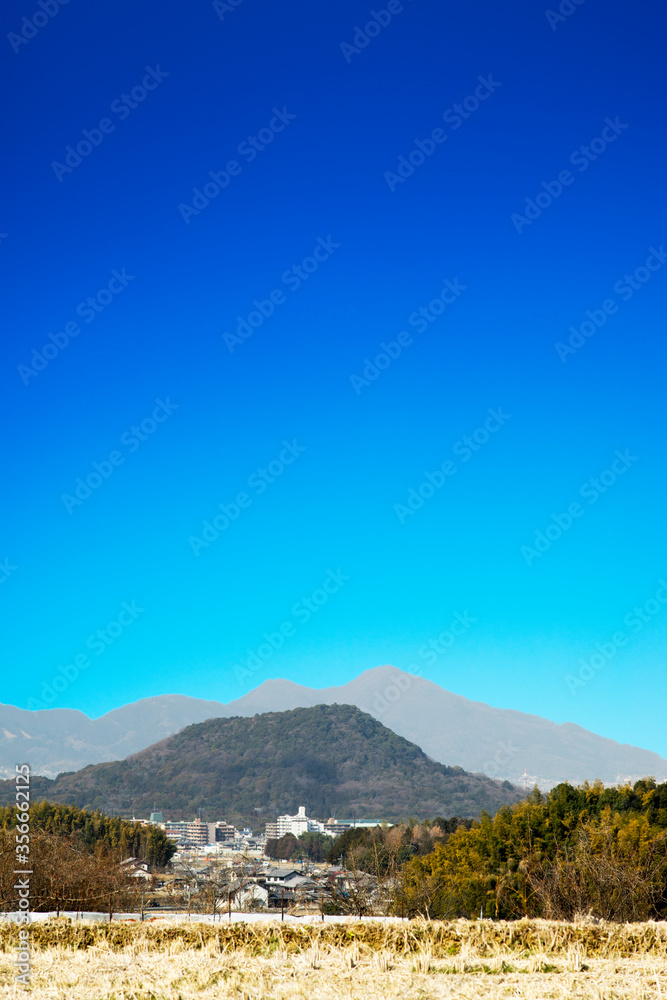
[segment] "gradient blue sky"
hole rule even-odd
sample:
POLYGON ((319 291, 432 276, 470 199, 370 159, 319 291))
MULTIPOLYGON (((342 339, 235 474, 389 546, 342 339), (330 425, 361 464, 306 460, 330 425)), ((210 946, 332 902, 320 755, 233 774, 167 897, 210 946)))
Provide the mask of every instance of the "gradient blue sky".
POLYGON ((551 26, 542 5, 411 1, 359 52, 342 52, 376 7, 356 0, 311 4, 243 0, 220 15, 212 4, 66 4, 24 44, 8 38, 40 9, 36 2, 9 0, 2 12, 6 172, 2 213, 4 476, 0 533, 3 702, 35 706, 64 666, 85 653, 91 662, 48 703, 97 715, 126 702, 167 692, 231 701, 270 676, 321 686, 342 683, 381 663, 411 669, 469 698, 577 724, 667 755, 664 721, 667 604, 649 604, 667 573, 665 516, 664 317, 666 266, 657 269, 629 295, 616 285, 667 239, 664 191, 664 12, 651 3, 587 0, 551 26), (349 379, 404 329, 414 337, 388 368, 357 394, 349 379), (253 335, 230 352, 223 336, 276 288, 286 296, 253 335), (233 158, 243 168, 208 206, 185 221, 179 207, 233 158), (253 502, 197 556, 190 539, 242 490, 253 502), (398 516, 410 490, 448 458, 458 469, 415 514, 398 516), (609 298, 619 307, 564 363, 554 348, 609 298), (437 127, 448 136, 393 192, 385 175, 437 127), (125 461, 69 514, 62 498, 116 449, 125 461), (516 227, 510 217, 567 168, 573 180, 532 223, 516 227), (560 512, 579 501, 583 514, 530 565, 522 553, 560 512), (53 166, 105 117, 115 125, 98 146, 59 181, 53 166), (511 417, 467 462, 452 450, 499 406, 511 417), (637 459, 594 504, 580 495, 581 486, 610 467, 617 449, 637 459), (89 324, 75 310, 123 268, 134 277, 89 324), (82 331, 33 378, 20 374, 53 335, 78 319, 82 331), (281 453, 283 439, 306 448, 260 495, 247 480, 281 453), (421 334, 408 318, 439 295, 445 278, 466 288, 421 334), (132 600, 143 610, 101 654, 86 643, 132 600), (349 578, 308 621, 294 606, 338 569, 349 578), (311 254, 319 238, 340 244, 296 290, 281 277, 311 254), (250 163, 238 145, 270 124, 275 108, 295 116, 250 163), (477 619, 449 648, 428 663, 422 647, 447 629, 456 611, 477 619), (178 408, 138 447, 122 436, 168 397, 178 408), (168 76, 125 116, 109 109, 157 66, 168 76), (602 134, 607 117, 626 126, 584 170, 569 157, 602 134), (257 671, 235 671, 285 621, 294 632, 257 671), (442 117, 490 75, 500 85, 463 121, 442 117), (630 640, 574 687, 582 664, 621 629, 630 640), (636 632, 623 619, 648 600, 649 609, 636 632))

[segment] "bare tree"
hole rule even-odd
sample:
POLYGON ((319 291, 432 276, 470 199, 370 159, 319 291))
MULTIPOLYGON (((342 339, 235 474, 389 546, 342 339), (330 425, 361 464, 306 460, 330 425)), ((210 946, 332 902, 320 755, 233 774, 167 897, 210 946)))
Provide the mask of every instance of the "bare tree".
POLYGON ((243 853, 234 865, 225 865, 218 861, 210 863, 203 869, 197 868, 189 861, 182 859, 174 866, 174 870, 184 880, 188 894, 188 913, 192 902, 201 912, 210 912, 215 920, 216 915, 225 904, 230 915, 232 902, 236 894, 256 879, 261 867, 261 861, 243 853))
MULTIPOLYGON (((31 835, 30 850, 30 895, 31 909, 36 911, 65 910, 136 908, 140 888, 125 866, 120 864, 116 852, 101 847, 94 853, 79 848, 73 838, 52 834, 36 829, 31 835)), ((0 848, 0 897, 5 907, 16 905, 13 839, 4 831, 0 848)))

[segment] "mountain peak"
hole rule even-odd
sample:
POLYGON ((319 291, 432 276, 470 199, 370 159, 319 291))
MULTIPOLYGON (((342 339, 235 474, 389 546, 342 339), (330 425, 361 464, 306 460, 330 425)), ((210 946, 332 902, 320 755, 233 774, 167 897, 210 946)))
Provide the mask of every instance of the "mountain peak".
POLYGON ((659 780, 667 780, 667 761, 653 752, 606 739, 572 723, 557 724, 541 717, 470 700, 442 688, 430 680, 389 665, 380 665, 366 670, 342 686, 314 689, 283 678, 272 678, 228 704, 171 694, 146 699, 115 709, 95 721, 68 708, 34 712, 0 705, 0 774, 14 774, 14 761, 23 756, 31 761, 34 773, 54 776, 61 771, 72 771, 86 765, 126 757, 193 724, 212 718, 243 717, 337 703, 357 706, 394 732, 420 747, 432 760, 515 782, 525 771, 544 788, 566 780, 575 784, 600 777, 606 784, 652 774, 659 780), (13 736, 1 733, 3 727, 13 736))
MULTIPOLYGON (((312 707, 240 717, 218 718, 195 724, 123 761, 95 765, 42 784, 36 791, 51 801, 127 814, 134 810, 146 813, 158 801, 172 818, 200 807, 211 821, 224 815, 228 819, 256 822, 307 804, 310 814, 343 818, 362 815, 394 822, 415 815, 423 817, 476 816, 483 810, 493 813, 503 805, 518 802, 524 795, 519 789, 430 760, 421 748, 396 734, 353 704, 317 704, 312 707)), ((0 788, 0 802, 13 798, 15 785, 7 780, 0 788)))

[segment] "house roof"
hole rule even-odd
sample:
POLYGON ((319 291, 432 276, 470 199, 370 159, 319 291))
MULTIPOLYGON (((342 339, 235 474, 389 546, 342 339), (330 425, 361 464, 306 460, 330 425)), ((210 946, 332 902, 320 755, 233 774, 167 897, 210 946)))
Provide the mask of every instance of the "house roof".
POLYGON ((295 888, 305 886, 315 886, 319 884, 314 880, 308 877, 296 874, 283 881, 286 887, 295 888))
POLYGON ((297 868, 290 869, 270 868, 263 871, 262 874, 263 878, 279 879, 283 881, 295 875, 299 875, 300 870, 297 868))

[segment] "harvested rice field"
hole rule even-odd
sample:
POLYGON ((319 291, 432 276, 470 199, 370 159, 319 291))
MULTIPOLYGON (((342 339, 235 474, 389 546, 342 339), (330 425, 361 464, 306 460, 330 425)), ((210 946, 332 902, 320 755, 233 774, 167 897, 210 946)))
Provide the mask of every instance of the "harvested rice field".
POLYGON ((333 924, 302 926, 276 923, 217 925, 157 922, 151 923, 74 924, 62 918, 31 926, 31 986, 17 985, 14 977, 18 930, 14 924, 0 927, 0 997, 26 995, 53 1000, 187 1000, 213 997, 240 1000, 369 1000, 380 997, 425 1000, 432 998, 527 998, 584 998, 592 1000, 667 1000, 667 923, 618 924, 560 923, 531 920, 510 923, 478 921, 333 924))

